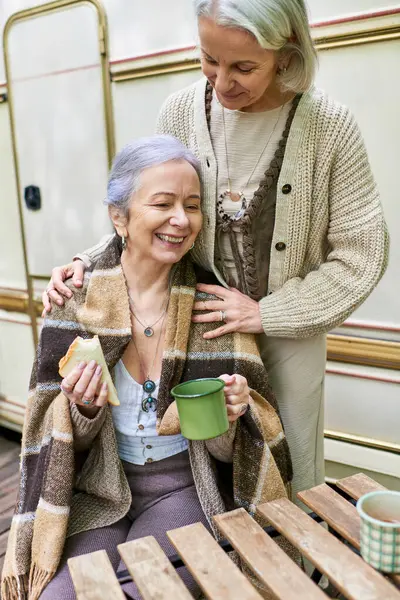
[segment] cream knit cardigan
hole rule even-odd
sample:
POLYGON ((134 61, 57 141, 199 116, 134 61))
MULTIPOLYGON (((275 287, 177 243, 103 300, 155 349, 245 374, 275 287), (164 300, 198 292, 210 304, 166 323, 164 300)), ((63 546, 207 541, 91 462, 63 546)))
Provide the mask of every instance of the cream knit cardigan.
MULTIPOLYGON (((387 266, 389 241, 378 192, 370 167, 365 146, 358 126, 349 110, 331 99, 322 91, 312 89, 302 96, 292 123, 278 184, 275 225, 272 245, 269 281, 269 294, 259 302, 264 330, 268 336, 285 337, 306 337, 325 332, 340 324, 367 298, 382 276, 387 266), (285 195, 281 191, 284 184, 290 184, 291 192, 285 195), (277 251, 275 245, 279 242, 285 242, 285 250, 277 251)), ((207 125, 204 100, 206 79, 202 80, 170 96, 162 106, 157 126, 158 133, 168 133, 178 138, 200 159, 202 172, 204 225, 193 252, 195 262, 214 272, 224 286, 224 281, 214 264, 216 217, 217 166, 207 125)))

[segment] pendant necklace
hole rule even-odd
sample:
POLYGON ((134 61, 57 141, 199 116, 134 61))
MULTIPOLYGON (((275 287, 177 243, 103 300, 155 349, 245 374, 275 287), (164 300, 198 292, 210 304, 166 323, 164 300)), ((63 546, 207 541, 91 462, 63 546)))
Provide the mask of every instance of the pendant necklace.
MULTIPOLYGON (((148 395, 143 397, 141 405, 143 411, 147 413, 150 410, 155 412, 157 408, 157 399, 152 396, 152 394, 156 388, 156 384, 154 380, 152 380, 150 376, 154 366, 157 356, 163 329, 166 313, 166 309, 163 315, 164 317, 160 328, 160 332, 153 361, 144 382, 142 386, 144 393, 148 395)), ((142 360, 133 336, 132 335, 132 340, 138 356, 141 370, 142 374, 146 373, 142 360)), ((132 310, 131 311, 132 315, 135 316, 132 310)))
POLYGON ((146 337, 152 337, 154 334, 154 328, 165 314, 166 313, 169 295, 169 291, 167 293, 165 301, 161 315, 158 318, 152 325, 145 325, 133 311, 134 307, 134 303, 129 291, 128 292, 130 307, 130 311, 133 316, 136 320, 143 328, 143 332, 146 337))
MULTIPOLYGON (((246 210, 247 202, 243 191, 235 192, 232 191, 231 181, 230 176, 228 155, 226 134, 225 121, 225 109, 221 104, 225 147, 225 154, 227 173, 228 185, 228 189, 219 196, 221 200, 228 197, 234 202, 242 201, 242 207, 240 211, 241 215, 246 210)), ((250 175, 245 185, 242 189, 246 189, 273 135, 279 121, 284 104, 282 104, 277 119, 265 145, 264 146, 250 175)))

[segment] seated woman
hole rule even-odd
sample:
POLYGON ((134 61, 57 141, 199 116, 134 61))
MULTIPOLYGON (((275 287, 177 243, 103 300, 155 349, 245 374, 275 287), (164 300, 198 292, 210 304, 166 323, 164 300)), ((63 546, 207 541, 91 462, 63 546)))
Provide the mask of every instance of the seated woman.
MULTIPOLYGON (((214 324, 192 323, 191 316, 194 300, 213 298, 196 292, 197 277, 188 254, 202 226, 201 191, 198 160, 179 141, 169 136, 156 136, 139 140, 125 147, 115 159, 109 179, 107 202, 116 233, 85 278, 83 286, 63 307, 54 306, 43 327, 32 376, 23 436, 19 498, 12 524, 2 578, 3 600, 68 600, 76 597, 67 566, 67 558, 105 548, 115 570, 124 569, 116 549, 119 543, 153 534, 168 555, 175 553, 165 534, 167 530, 200 521, 217 537, 212 516, 240 505, 253 514, 258 503, 285 496, 292 476, 290 456, 276 407, 253 336, 237 333, 206 341, 203 336, 214 324), (190 442, 181 436, 170 391, 178 382, 203 377, 221 377, 225 382, 225 396, 230 424, 228 432, 213 440, 190 442), (102 368, 93 361, 80 363, 62 382, 58 372, 60 361, 77 335, 87 339, 98 334, 108 368, 112 371, 120 406, 107 404, 108 387, 100 382, 102 368), (152 396, 143 382, 154 382, 152 396)), ((186 569, 178 570, 195 596, 199 592, 186 569)), ((140 597, 133 582, 122 585, 128 599, 140 597)))

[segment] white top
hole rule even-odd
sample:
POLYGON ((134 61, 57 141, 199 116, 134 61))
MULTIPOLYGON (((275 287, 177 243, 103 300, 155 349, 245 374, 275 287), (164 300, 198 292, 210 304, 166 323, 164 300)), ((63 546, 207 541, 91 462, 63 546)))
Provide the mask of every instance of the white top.
MULTIPOLYGON (((156 429, 156 411, 150 410, 146 413, 142 408, 142 400, 147 396, 142 387, 129 373, 120 359, 114 368, 114 382, 120 402, 120 406, 112 406, 112 417, 116 433, 118 448, 118 453, 121 459, 134 464, 142 465, 148 462, 158 461, 188 449, 188 440, 181 435, 165 436, 158 436, 156 429)), ((157 400, 160 382, 158 379, 155 391, 150 395, 157 400)))
MULTIPOLYGON (((246 207, 251 200, 270 164, 283 133, 291 106, 291 102, 270 111, 251 113, 234 110, 224 109, 214 95, 211 106, 211 125, 210 132, 212 144, 218 167, 217 193, 219 198, 229 188, 225 144, 223 113, 225 117, 225 127, 230 176, 232 192, 243 192, 246 200, 246 207), (254 168, 254 172, 249 180, 251 174, 254 168)), ((237 271, 231 248, 228 233, 221 233, 220 253, 226 273, 230 280, 237 282, 237 271)), ((227 195, 223 200, 222 205, 224 212, 230 216, 237 214, 242 207, 242 201, 234 202, 227 195)), ((233 225, 233 230, 236 234, 239 252, 243 254, 243 236, 238 225, 233 225)))

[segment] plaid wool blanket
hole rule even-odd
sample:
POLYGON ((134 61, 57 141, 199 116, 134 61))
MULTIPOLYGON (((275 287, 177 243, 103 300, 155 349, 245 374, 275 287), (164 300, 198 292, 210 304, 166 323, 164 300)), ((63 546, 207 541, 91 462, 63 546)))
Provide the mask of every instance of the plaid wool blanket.
MULTIPOLYGON (((110 407, 106 408, 104 423, 79 471, 75 467, 74 431, 69 402, 60 389, 61 378, 58 373, 58 363, 76 336, 86 337, 99 336, 108 368, 112 369, 122 355, 131 338, 131 326, 127 289, 120 261, 121 249, 118 238, 114 237, 85 277, 84 284, 63 307, 54 306, 44 323, 31 378, 22 442, 19 494, 9 536, 1 583, 1 600, 36 600, 56 572, 67 536, 114 523, 128 513, 132 497, 118 454, 110 407)), ((196 274, 190 259, 186 257, 174 269, 168 315, 157 410, 158 427, 162 432, 163 418, 172 401, 170 389, 179 382, 202 377, 217 377, 225 372, 245 375, 253 391, 249 409, 238 421, 231 472, 232 506, 243 507, 253 515, 258 503, 287 495, 292 473, 288 447, 265 371, 253 336, 246 334, 230 334, 214 340, 203 340, 203 333, 216 325, 191 323, 191 315, 196 293, 196 274)), ((218 464, 207 451, 205 442, 190 442, 189 451, 196 488, 204 511, 211 524, 213 515, 226 511, 226 504, 223 499, 218 464)))

